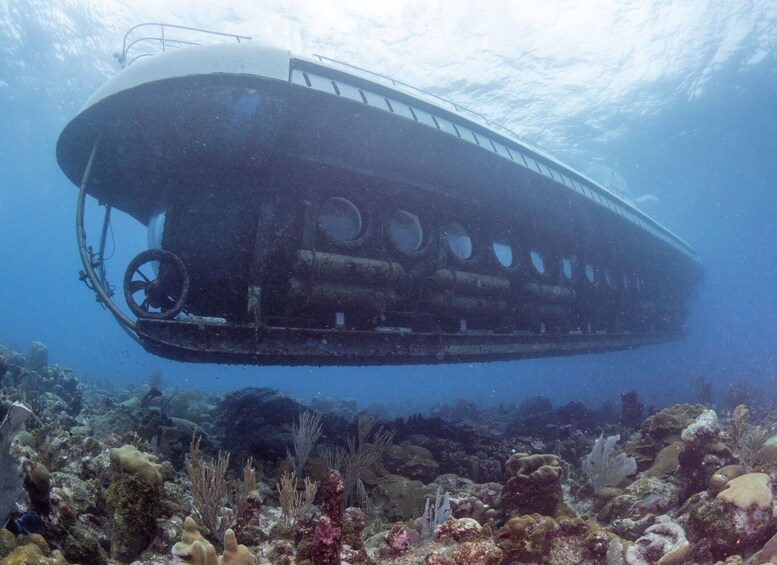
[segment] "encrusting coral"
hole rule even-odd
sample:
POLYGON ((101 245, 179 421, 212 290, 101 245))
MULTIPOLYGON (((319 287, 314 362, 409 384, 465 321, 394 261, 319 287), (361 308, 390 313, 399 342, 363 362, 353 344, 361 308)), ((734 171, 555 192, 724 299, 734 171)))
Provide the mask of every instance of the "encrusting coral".
POLYGON ((578 518, 561 518, 557 521, 550 517, 533 514, 513 517, 496 533, 496 544, 503 551, 507 562, 526 563, 589 563, 593 564, 606 563, 610 544, 610 536, 592 521, 585 521, 578 518))
POLYGON ((113 472, 109 488, 105 493, 105 501, 110 513, 111 553, 113 558, 125 561, 133 561, 150 545, 156 534, 156 518, 161 509, 162 489, 158 484, 148 482, 143 475, 123 472, 113 472))
POLYGON ((110 456, 111 464, 113 469, 138 476, 151 485, 158 486, 162 484, 164 480, 164 473, 162 465, 156 462, 154 456, 140 452, 135 446, 129 445, 125 445, 119 448, 115 448, 111 449, 110 456))
POLYGON ((38 534, 32 534, 26 538, 26 543, 19 545, 8 555, 0 560, 0 565, 67 565, 68 563, 59 550, 52 552, 44 538, 38 534))
POLYGON ((518 453, 511 456, 505 464, 505 490, 503 494, 503 504, 506 512, 523 515, 535 513, 548 516, 556 516, 563 501, 561 486, 562 469, 560 460, 557 456, 550 454, 539 454, 531 455, 524 453, 518 453))

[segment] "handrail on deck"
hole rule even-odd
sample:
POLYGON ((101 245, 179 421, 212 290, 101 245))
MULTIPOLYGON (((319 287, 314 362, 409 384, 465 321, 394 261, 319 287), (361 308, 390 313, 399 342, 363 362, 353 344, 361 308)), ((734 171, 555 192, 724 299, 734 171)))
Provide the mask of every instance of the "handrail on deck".
POLYGON ((490 120, 483 114, 468 108, 451 100, 410 84, 395 79, 389 76, 345 62, 318 54, 312 56, 323 62, 325 61, 353 69, 388 81, 395 86, 400 86, 423 94, 450 105, 457 113, 467 113, 477 117, 490 127, 499 129, 507 133, 519 141, 533 145, 537 145, 526 140, 512 129, 490 120))
POLYGON ((123 69, 138 59, 152 55, 153 51, 144 51, 130 58, 129 53, 133 47, 146 42, 152 42, 160 46, 163 53, 169 47, 179 47, 185 45, 199 45, 199 42, 186 39, 169 38, 166 30, 175 30, 198 33, 204 36, 219 36, 233 39, 239 43, 243 40, 252 40, 250 36, 239 35, 179 25, 154 22, 146 22, 134 26, 128 30, 124 37, 122 50, 121 54, 116 56, 123 69), (151 32, 147 35, 130 41, 130 35, 139 28, 158 28, 158 36, 151 32))

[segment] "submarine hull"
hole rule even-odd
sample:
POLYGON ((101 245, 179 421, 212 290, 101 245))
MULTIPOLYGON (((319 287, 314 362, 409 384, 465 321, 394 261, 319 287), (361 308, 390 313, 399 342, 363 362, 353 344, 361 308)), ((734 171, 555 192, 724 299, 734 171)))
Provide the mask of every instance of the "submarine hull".
POLYGON ((486 126, 401 91, 281 51, 230 46, 210 46, 161 55, 128 68, 94 96, 61 134, 56 152, 61 168, 75 184, 81 183, 90 154, 95 159, 86 192, 146 224, 163 213, 162 249, 180 259, 188 281, 183 313, 169 319, 140 316, 132 329, 148 351, 180 360, 263 364, 381 364, 459 362, 565 355, 631 348, 681 338, 690 300, 703 272, 694 252, 673 234, 575 170, 486 126))

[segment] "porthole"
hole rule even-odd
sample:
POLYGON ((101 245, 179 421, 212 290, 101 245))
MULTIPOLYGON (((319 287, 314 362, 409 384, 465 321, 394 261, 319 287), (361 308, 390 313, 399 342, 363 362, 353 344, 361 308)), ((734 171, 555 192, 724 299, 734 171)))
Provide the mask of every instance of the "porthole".
POLYGON ((586 263, 584 270, 585 270, 585 276, 587 281, 590 285, 594 285, 596 281, 596 269, 592 263, 586 263))
POLYGON ((388 231, 389 237, 394 246, 399 250, 408 253, 412 253, 417 251, 422 247, 424 239, 424 235, 420 220, 417 215, 407 211, 399 209, 394 211, 389 218, 388 227, 388 231))
POLYGON ((321 206, 317 222, 320 229, 327 235, 336 241, 341 242, 350 242, 355 240, 361 235, 363 227, 362 217, 358 209, 353 203, 346 199, 341 197, 333 197, 325 201, 321 206))
POLYGON ((574 267, 573 260, 568 257, 563 257, 561 261, 561 273, 565 281, 569 281, 572 280, 574 273, 574 267))
POLYGON ((497 240, 492 243, 492 250, 497 261, 503 268, 510 268, 514 266, 514 260, 515 258, 512 246, 505 241, 501 241, 497 240))
POLYGON ((546 275, 546 268, 544 255, 541 251, 535 250, 530 251, 530 259, 535 271, 540 275, 546 275))
POLYGON ((472 239, 466 229, 462 224, 455 222, 450 222, 445 228, 444 236, 449 250, 453 256, 462 261, 470 259, 473 253, 473 244, 472 239))

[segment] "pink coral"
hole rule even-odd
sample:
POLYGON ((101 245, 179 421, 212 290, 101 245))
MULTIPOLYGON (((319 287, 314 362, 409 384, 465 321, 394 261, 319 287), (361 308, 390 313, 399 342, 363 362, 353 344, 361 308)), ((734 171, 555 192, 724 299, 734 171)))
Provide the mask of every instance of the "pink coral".
POLYGON ((380 553, 382 557, 392 557, 405 554, 410 549, 413 539, 408 531, 402 522, 396 522, 391 529, 386 535, 384 539, 384 544, 380 548, 380 553))
POLYGON ((333 527, 332 520, 326 515, 322 515, 319 520, 315 531, 312 555, 314 565, 337 565, 341 562, 339 556, 341 537, 341 529, 333 527))

